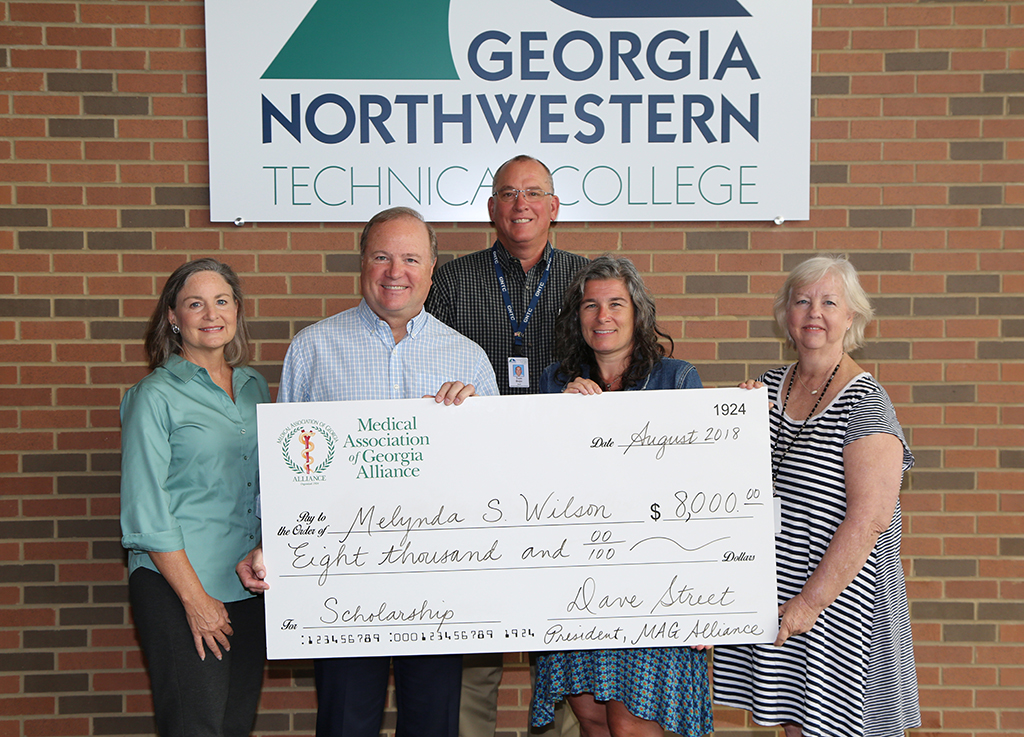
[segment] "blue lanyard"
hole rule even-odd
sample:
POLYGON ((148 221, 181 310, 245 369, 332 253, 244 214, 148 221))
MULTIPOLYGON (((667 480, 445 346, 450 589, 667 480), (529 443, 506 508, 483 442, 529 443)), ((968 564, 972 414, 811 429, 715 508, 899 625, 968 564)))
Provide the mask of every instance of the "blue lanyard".
POLYGON ((551 258, 547 259, 546 265, 539 282, 521 322, 517 321, 511 302, 510 294, 504 272, 498 258, 498 243, 492 246, 492 256, 494 268, 508 316, 513 330, 514 341, 516 346, 522 346, 526 327, 538 303, 539 299, 547 284, 551 267, 551 258))

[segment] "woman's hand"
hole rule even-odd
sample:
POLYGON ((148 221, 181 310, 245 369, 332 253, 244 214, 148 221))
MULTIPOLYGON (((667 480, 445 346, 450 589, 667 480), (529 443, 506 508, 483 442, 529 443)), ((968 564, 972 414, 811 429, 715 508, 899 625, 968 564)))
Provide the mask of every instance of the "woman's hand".
POLYGON ((575 393, 587 395, 599 394, 603 393, 601 387, 593 380, 581 377, 578 377, 568 384, 563 391, 563 393, 575 393))
POLYGON ((779 606, 780 626, 778 637, 774 643, 774 647, 780 647, 792 636, 802 634, 809 631, 813 626, 822 610, 814 607, 809 604, 802 593, 779 606))
POLYGON ((149 552, 149 556, 181 601, 200 659, 205 661, 206 653, 204 645, 208 647, 219 661, 223 657, 219 645, 226 651, 230 650, 229 636, 233 634, 228 615, 223 603, 207 594, 189 560, 185 551, 181 549, 173 552, 149 552))
POLYGON ((233 635, 233 630, 224 604, 203 592, 196 600, 184 605, 187 619, 200 659, 205 660, 206 653, 204 646, 208 648, 219 661, 223 656, 220 647, 230 652, 229 636, 233 635))
MULTIPOLYGON (((762 388, 765 385, 761 382, 753 379, 749 379, 738 385, 738 388, 749 390, 753 390, 762 388)), ((769 400, 769 409, 775 408, 775 403, 769 400)))

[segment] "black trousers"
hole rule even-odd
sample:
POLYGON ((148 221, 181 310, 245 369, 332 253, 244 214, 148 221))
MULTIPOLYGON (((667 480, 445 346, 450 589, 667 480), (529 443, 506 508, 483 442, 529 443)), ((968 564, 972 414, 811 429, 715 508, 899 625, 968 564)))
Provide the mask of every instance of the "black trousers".
POLYGON ((318 703, 316 737, 378 737, 381 727, 388 683, 389 667, 393 664, 394 668, 397 715, 396 737, 457 737, 462 670, 462 655, 426 655, 422 656, 335 658, 314 660, 314 666, 318 703))
POLYGON ((260 695, 266 652, 265 625, 262 596, 225 604, 234 634, 229 639, 232 648, 219 660, 207 650, 205 661, 199 658, 182 604, 167 581, 160 574, 140 567, 129 578, 129 591, 133 613, 151 681, 158 734, 162 737, 248 737, 252 730, 260 695))

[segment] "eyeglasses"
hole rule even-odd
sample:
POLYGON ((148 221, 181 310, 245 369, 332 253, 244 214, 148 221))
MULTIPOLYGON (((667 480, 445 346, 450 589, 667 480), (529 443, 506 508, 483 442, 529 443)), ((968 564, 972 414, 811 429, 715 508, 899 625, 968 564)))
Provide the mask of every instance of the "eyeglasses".
POLYGON ((554 193, 544 191, 538 188, 524 189, 526 190, 512 189, 505 189, 498 192, 494 192, 493 196, 505 203, 511 203, 517 200, 519 195, 523 195, 525 199, 528 203, 538 202, 543 198, 547 196, 553 196, 554 193))

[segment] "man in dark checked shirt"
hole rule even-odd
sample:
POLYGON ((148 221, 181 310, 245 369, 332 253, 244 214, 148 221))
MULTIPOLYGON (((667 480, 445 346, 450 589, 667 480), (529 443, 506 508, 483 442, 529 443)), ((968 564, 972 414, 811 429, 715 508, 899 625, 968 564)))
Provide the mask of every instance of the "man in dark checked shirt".
MULTIPOLYGON (((492 248, 460 257, 437 268, 425 306, 427 311, 481 346, 492 362, 500 394, 537 394, 541 372, 553 359, 554 324, 565 291, 577 271, 589 261, 585 257, 552 248, 548 232, 560 209, 549 169, 537 159, 522 154, 502 164, 495 173, 488 210, 498 238, 492 248)), ((502 654, 467 655, 464 660, 459 737, 495 737, 498 690, 502 674, 502 654)), ((545 734, 556 736, 578 733, 575 719, 566 718, 565 731, 557 714, 554 729, 544 729, 545 734)))
POLYGON ((546 165, 531 157, 520 155, 502 164, 496 172, 487 208, 498 237, 493 247, 455 259, 437 268, 426 304, 427 311, 481 346, 492 362, 501 394, 535 394, 541 373, 552 360, 554 322, 565 290, 575 274, 588 261, 585 257, 552 248, 549 241, 549 228, 558 215, 559 201, 553 190, 551 175, 546 165), (499 277, 504 278, 508 293, 503 294, 499 277), (522 381, 517 375, 515 365, 522 365, 522 381))

